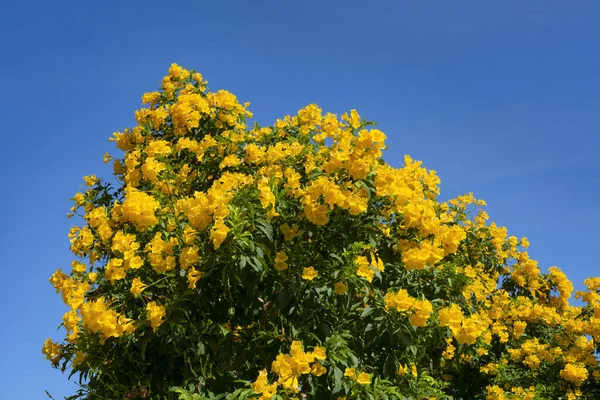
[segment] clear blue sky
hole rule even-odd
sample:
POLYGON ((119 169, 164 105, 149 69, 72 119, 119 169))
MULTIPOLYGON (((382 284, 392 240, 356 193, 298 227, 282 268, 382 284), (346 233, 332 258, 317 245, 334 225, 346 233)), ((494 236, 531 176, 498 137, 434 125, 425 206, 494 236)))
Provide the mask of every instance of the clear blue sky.
POLYGON ((398 167, 405 152, 436 170, 442 178, 442 197, 446 198, 471 191, 488 202, 492 219, 509 228, 509 233, 530 238, 530 253, 544 269, 554 264, 564 269, 580 289, 585 276, 600 275, 598 227, 600 223, 600 5, 597 1, 294 1, 196 1, 60 1, 5 1, 0 9, 2 139, 6 150, 0 159, 2 221, 0 263, 4 272, 0 283, 1 317, 0 397, 8 399, 39 399, 47 388, 57 399, 74 392, 72 384, 42 358, 40 350, 45 337, 62 338, 56 328, 65 309, 47 279, 58 268, 68 269, 71 259, 66 236, 72 222, 65 218, 71 196, 83 185, 82 175, 110 173, 101 161, 104 153, 113 149, 107 138, 115 131, 134 124, 133 114, 144 92, 154 90, 172 62, 203 72, 212 89, 226 88, 250 103, 258 122, 265 125, 314 101, 327 111, 341 113, 354 107, 365 117, 378 122, 391 146, 384 158, 398 167))

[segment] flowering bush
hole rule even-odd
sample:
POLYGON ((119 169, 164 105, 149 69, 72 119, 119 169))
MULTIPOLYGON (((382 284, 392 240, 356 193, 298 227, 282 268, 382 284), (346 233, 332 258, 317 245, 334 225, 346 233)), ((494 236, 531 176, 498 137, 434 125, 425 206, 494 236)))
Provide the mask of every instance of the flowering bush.
POLYGON ((484 202, 468 194, 443 203, 437 200, 440 182, 435 172, 406 156, 402 168, 392 168, 381 159, 386 136, 353 110, 340 118, 311 105, 266 127, 245 125, 252 113, 228 91, 210 92, 201 74, 172 65, 159 90, 141 98, 149 107, 136 111, 137 126, 114 134, 112 139, 123 156, 105 156, 105 162, 113 161, 116 184, 87 175, 87 191, 75 194, 73 211, 82 217, 83 225, 70 230, 71 249, 76 257, 69 274, 59 270, 49 279, 70 309, 62 318, 67 338, 57 343, 48 338, 42 351, 54 366, 80 376, 81 389, 72 398, 99 399, 170 398, 193 399, 356 399, 521 399, 600 398, 600 371, 597 358, 600 336, 600 278, 587 279, 587 291, 577 293, 586 306, 568 304, 574 287, 557 267, 544 274, 527 252, 528 240, 507 235, 506 229, 489 222, 484 202))

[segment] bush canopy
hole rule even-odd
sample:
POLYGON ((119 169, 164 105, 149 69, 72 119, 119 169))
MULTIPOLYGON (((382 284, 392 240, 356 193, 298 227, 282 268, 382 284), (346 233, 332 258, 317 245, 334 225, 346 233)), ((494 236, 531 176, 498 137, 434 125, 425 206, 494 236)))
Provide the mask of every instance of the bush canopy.
POLYGON ((382 159, 386 136, 353 110, 339 117, 312 104, 265 127, 246 124, 253 114, 228 91, 210 92, 201 74, 172 64, 158 91, 143 94, 144 107, 135 112, 137 126, 112 135, 120 156, 105 154, 104 161, 114 163, 114 177, 84 176, 86 189, 74 196, 72 212, 82 219, 68 234, 75 259, 68 274, 58 270, 49 278, 69 308, 61 320, 67 336, 58 342, 47 339, 42 352, 53 366, 78 377, 80 388, 71 399, 488 399, 600 399, 599 341, 600 337, 600 278, 586 279, 587 290, 576 293, 583 305, 570 305, 573 285, 556 266, 542 274, 537 262, 527 255, 528 239, 508 236, 506 229, 490 222, 484 202, 469 194, 444 202, 438 200, 440 180, 434 171, 405 155, 403 167, 393 168, 382 159))

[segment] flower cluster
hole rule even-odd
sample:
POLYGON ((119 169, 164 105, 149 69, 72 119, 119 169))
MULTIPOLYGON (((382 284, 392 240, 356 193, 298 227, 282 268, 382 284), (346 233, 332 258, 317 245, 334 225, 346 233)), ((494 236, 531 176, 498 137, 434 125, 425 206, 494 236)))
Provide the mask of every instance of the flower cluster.
POLYGON ((393 309, 400 313, 410 313, 410 322, 413 327, 425 327, 433 309, 432 303, 427 300, 419 300, 410 296, 405 289, 401 289, 397 293, 389 292, 386 295, 384 299, 386 311, 387 310, 393 309))
POLYGON ((325 348, 317 346, 312 352, 304 352, 301 341, 293 341, 289 354, 279 354, 273 362, 271 368, 272 372, 278 376, 277 381, 269 385, 266 370, 260 371, 259 375, 255 382, 251 385, 253 391, 261 395, 262 398, 269 400, 271 395, 275 394, 278 387, 280 386, 284 389, 288 389, 297 392, 301 389, 299 379, 304 375, 309 374, 318 377, 326 373, 327 369, 319 362, 326 359, 326 352, 325 348))

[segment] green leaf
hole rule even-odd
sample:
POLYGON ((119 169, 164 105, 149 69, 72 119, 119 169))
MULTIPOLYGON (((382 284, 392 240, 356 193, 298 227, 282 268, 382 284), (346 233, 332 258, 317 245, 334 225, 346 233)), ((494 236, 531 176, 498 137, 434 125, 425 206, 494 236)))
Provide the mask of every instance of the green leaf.
POLYGON ((335 367, 333 371, 334 386, 332 390, 333 393, 336 393, 342 390, 343 384, 343 378, 344 374, 342 370, 337 367, 335 367))
POLYGON ((240 269, 244 269, 249 259, 247 256, 243 255, 240 257, 240 261, 239 263, 240 269))
POLYGON ((372 314, 376 309, 372 307, 368 306, 363 310, 363 312, 361 314, 361 318, 363 318, 372 314))
POLYGON ((257 228, 262 232, 264 233, 268 240, 272 242, 273 240, 273 229, 271 224, 263 219, 258 219, 256 220, 257 228))
POLYGON ((290 289, 284 288, 279 292, 278 299, 278 305, 280 310, 282 310, 287 307, 292 300, 292 295, 289 290, 290 289))
POLYGON ((259 273, 263 271, 263 266, 260 260, 256 257, 250 257, 249 259, 249 263, 254 270, 259 273))
POLYGON ((418 351, 417 347, 413 345, 409 345, 411 346, 408 346, 407 351, 409 351, 414 356, 416 356, 418 351))
POLYGON ((197 347, 196 353, 198 356, 203 355, 206 353, 206 347, 204 343, 202 342, 198 342, 197 347))

